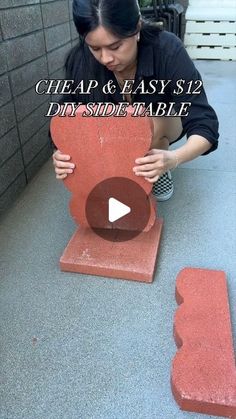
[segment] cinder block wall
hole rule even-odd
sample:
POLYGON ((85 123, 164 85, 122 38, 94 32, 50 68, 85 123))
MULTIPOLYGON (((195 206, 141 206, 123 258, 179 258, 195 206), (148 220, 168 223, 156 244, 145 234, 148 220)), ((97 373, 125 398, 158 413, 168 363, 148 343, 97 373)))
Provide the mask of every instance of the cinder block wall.
POLYGON ((48 136, 49 119, 44 116, 48 106, 48 101, 56 99, 35 93, 35 83, 41 79, 58 79, 64 77, 63 67, 66 53, 76 41, 77 35, 72 19, 71 6, 73 0, 0 0, 0 149, 0 216, 8 208, 42 165, 52 154, 52 150, 48 136))
MULTIPOLYGON (((65 56, 71 47, 76 43, 77 35, 72 19, 71 6, 73 0, 0 0, 0 135, 0 216, 11 205, 30 180, 47 159, 51 156, 52 151, 48 136, 49 119, 44 116, 47 109, 49 100, 55 100, 55 96, 51 98, 35 94, 35 83, 41 79, 59 79, 64 77, 63 67, 65 56)), ((188 0, 178 0, 186 9, 188 0)), ((183 32, 185 25, 185 19, 183 25, 183 32)))

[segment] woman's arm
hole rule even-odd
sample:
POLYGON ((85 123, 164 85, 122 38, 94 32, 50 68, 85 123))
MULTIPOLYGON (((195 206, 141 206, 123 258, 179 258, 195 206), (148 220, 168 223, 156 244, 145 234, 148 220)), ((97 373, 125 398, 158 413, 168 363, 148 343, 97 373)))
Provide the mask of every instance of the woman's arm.
POLYGON ((176 166, 183 163, 190 161, 200 156, 208 151, 212 146, 212 145, 208 140, 203 137, 199 135, 192 135, 188 138, 187 142, 184 145, 173 151, 175 153, 176 159, 176 166))
POLYGON ((133 167, 134 173, 138 176, 143 176, 148 182, 153 183, 157 181, 160 176, 168 170, 174 169, 180 164, 190 161, 207 152, 212 146, 212 144, 208 140, 201 136, 197 135, 190 136, 185 144, 177 149, 172 151, 168 150, 152 149, 149 151, 148 155, 142 158, 137 158, 135 162, 138 166, 133 167))

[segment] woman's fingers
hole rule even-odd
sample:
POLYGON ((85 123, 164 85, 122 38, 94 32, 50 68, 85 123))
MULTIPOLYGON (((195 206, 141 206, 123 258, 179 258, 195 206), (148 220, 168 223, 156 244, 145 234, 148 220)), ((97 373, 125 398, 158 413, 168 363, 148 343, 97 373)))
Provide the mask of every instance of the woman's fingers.
POLYGON ((58 168, 63 168, 74 169, 75 167, 76 166, 72 163, 69 163, 64 161, 56 160, 54 160, 54 166, 58 168))
POLYGON ((142 165, 134 167, 133 170, 136 173, 141 172, 145 172, 149 171, 154 170, 157 168, 157 164, 145 164, 147 165, 142 165))
POLYGON ((142 172, 137 172, 135 173, 137 177, 138 176, 142 176, 146 178, 146 177, 149 178, 156 176, 158 174, 159 176, 159 170, 158 172, 155 168, 155 170, 142 172))
POLYGON ((57 159, 58 160, 69 160, 72 158, 69 155, 63 154, 59 151, 61 150, 56 150, 53 154, 53 158, 57 159))
POLYGON ((58 150, 52 155, 54 164, 58 166, 59 167, 61 167, 61 162, 64 166, 65 167, 74 167, 73 163, 72 163, 68 161, 72 158, 69 155, 63 154, 58 150))
POLYGON ((66 168, 71 169, 75 168, 75 164, 71 162, 67 161, 71 159, 71 158, 69 155, 63 154, 58 150, 53 154, 53 163, 55 167, 60 168, 66 168))
POLYGON ((147 155, 144 157, 139 158, 135 160, 135 163, 138 164, 146 164, 153 163, 157 161, 158 157, 161 159, 163 156, 161 152, 157 158, 157 153, 152 155, 147 155))
POLYGON ((62 180, 66 178, 67 176, 67 174, 60 174, 62 175, 57 174, 56 177, 56 179, 62 180))
MULTIPOLYGON (((135 175, 144 177, 149 183, 154 183, 160 176, 164 171, 165 167, 163 163, 163 153, 156 152, 151 155, 136 159, 136 164, 140 165, 133 168, 135 175)), ((151 152, 152 154, 152 150, 150 150, 151 152)))
POLYGON ((73 173, 73 169, 61 168, 55 167, 55 171, 57 175, 58 174, 60 175, 66 173, 68 174, 73 173))
POLYGON ((53 155, 53 164, 55 168, 56 178, 62 180, 66 178, 68 174, 72 174, 75 167, 75 164, 68 161, 72 158, 69 155, 63 154, 59 151, 61 150, 57 150, 53 155))

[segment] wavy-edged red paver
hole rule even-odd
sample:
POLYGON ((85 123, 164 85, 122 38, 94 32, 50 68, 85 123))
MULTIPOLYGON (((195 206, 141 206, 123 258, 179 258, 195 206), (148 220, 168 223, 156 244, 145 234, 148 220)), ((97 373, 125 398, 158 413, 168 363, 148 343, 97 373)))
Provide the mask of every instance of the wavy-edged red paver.
MULTIPOLYGON (((132 117, 133 109, 131 106, 127 108, 127 117, 84 117, 83 115, 86 110, 85 104, 76 111, 74 118, 67 115, 71 112, 69 106, 65 117, 56 116, 51 119, 50 129, 54 144, 63 154, 67 154, 72 157, 72 161, 77 166, 73 174, 68 176, 64 181, 65 185, 72 194, 70 204, 70 212, 75 222, 80 225, 86 227, 90 226, 86 216, 86 202, 92 190, 100 183, 108 178, 119 177, 129 179, 137 184, 149 195, 150 203, 150 218, 144 230, 147 231, 153 226, 156 218, 156 203, 151 193, 152 185, 146 181, 143 177, 137 177, 132 170, 135 165, 135 159, 144 156, 150 148, 153 128, 151 124, 151 119, 146 117, 132 117)), ((101 228, 110 228, 110 223, 102 218, 102 224, 94 225, 92 227, 101 228)))
POLYGON ((203 413, 212 415, 236 418, 236 372, 229 306, 227 290, 227 282, 225 273, 220 271, 192 268, 185 268, 178 274, 176 282, 176 301, 181 306, 177 309, 174 319, 174 335, 176 343, 179 349, 173 360, 171 376, 171 384, 174 397, 182 410, 203 413))

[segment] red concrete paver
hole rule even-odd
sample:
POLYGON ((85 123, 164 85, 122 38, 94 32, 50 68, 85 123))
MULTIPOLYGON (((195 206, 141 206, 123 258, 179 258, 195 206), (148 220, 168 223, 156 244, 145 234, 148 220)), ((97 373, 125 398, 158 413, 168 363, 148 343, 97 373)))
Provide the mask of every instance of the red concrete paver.
POLYGON ((73 236, 67 246, 60 260, 60 264, 61 270, 66 271, 75 272, 93 275, 97 275, 120 279, 124 279, 150 283, 154 280, 153 279, 163 222, 158 218, 153 227, 147 232, 143 232, 131 240, 125 241, 119 241, 121 237, 116 237, 117 234, 123 235, 127 234, 123 229, 118 232, 114 230, 106 230, 109 240, 105 240, 93 232, 93 230, 88 228, 79 228, 73 236), (112 234, 115 240, 110 242, 112 234))
MULTIPOLYGON (((135 182, 143 188, 147 195, 151 193, 152 185, 146 181, 141 177, 137 177, 132 170, 135 165, 135 159, 144 156, 150 148, 152 137, 152 127, 149 117, 132 117, 133 107, 126 108, 128 113, 126 117, 82 117, 86 106, 81 106, 76 112, 76 117, 61 117, 57 116, 52 118, 50 127, 53 140, 58 149, 65 154, 72 156, 71 161, 77 166, 73 174, 68 175, 64 182, 66 187, 72 192, 72 197, 70 203, 70 212, 76 223, 84 226, 88 226, 85 204, 90 193, 99 183, 109 178, 116 177, 123 177, 135 182)), ((145 229, 146 232, 153 226, 156 216, 156 209, 152 201, 151 208, 150 218, 145 229)), ((109 223, 105 224, 103 218, 103 225, 93 226, 100 228, 110 228, 109 223)))
POLYGON ((152 282, 163 223, 162 219, 156 220, 156 203, 151 195, 152 185, 141 177, 137 177, 132 170, 136 159, 145 155, 150 148, 153 128, 149 118, 137 117, 132 117, 133 107, 127 108, 127 117, 82 117, 85 107, 81 106, 77 111, 75 117, 54 117, 51 121, 51 132, 54 143, 63 154, 69 154, 76 167, 73 174, 68 175, 64 183, 71 193, 70 210, 72 216, 79 227, 68 244, 60 260, 61 269, 67 271, 97 275, 148 282, 152 282), (131 208, 130 214, 114 223, 110 223, 107 216, 107 204, 109 196, 123 202, 131 208), (121 184, 117 186, 117 179, 124 179, 139 186, 144 193, 139 194, 121 184), (144 227, 140 228, 140 220, 144 215, 142 200, 143 195, 146 203, 148 198, 147 222, 144 227), (108 179, 114 179, 113 187, 108 187, 108 191, 101 186, 108 179), (94 227, 106 232, 101 237, 93 232, 94 227), (136 237, 126 235, 127 230, 139 233, 136 237), (90 223, 86 211, 88 207, 92 215, 90 223))
POLYGON ((176 300, 180 306, 176 312, 174 320, 174 335, 176 343, 179 349, 173 360, 171 378, 172 392, 181 409, 189 411, 236 418, 236 372, 228 297, 226 276, 224 272, 204 269, 186 268, 179 273, 176 283, 176 300))

